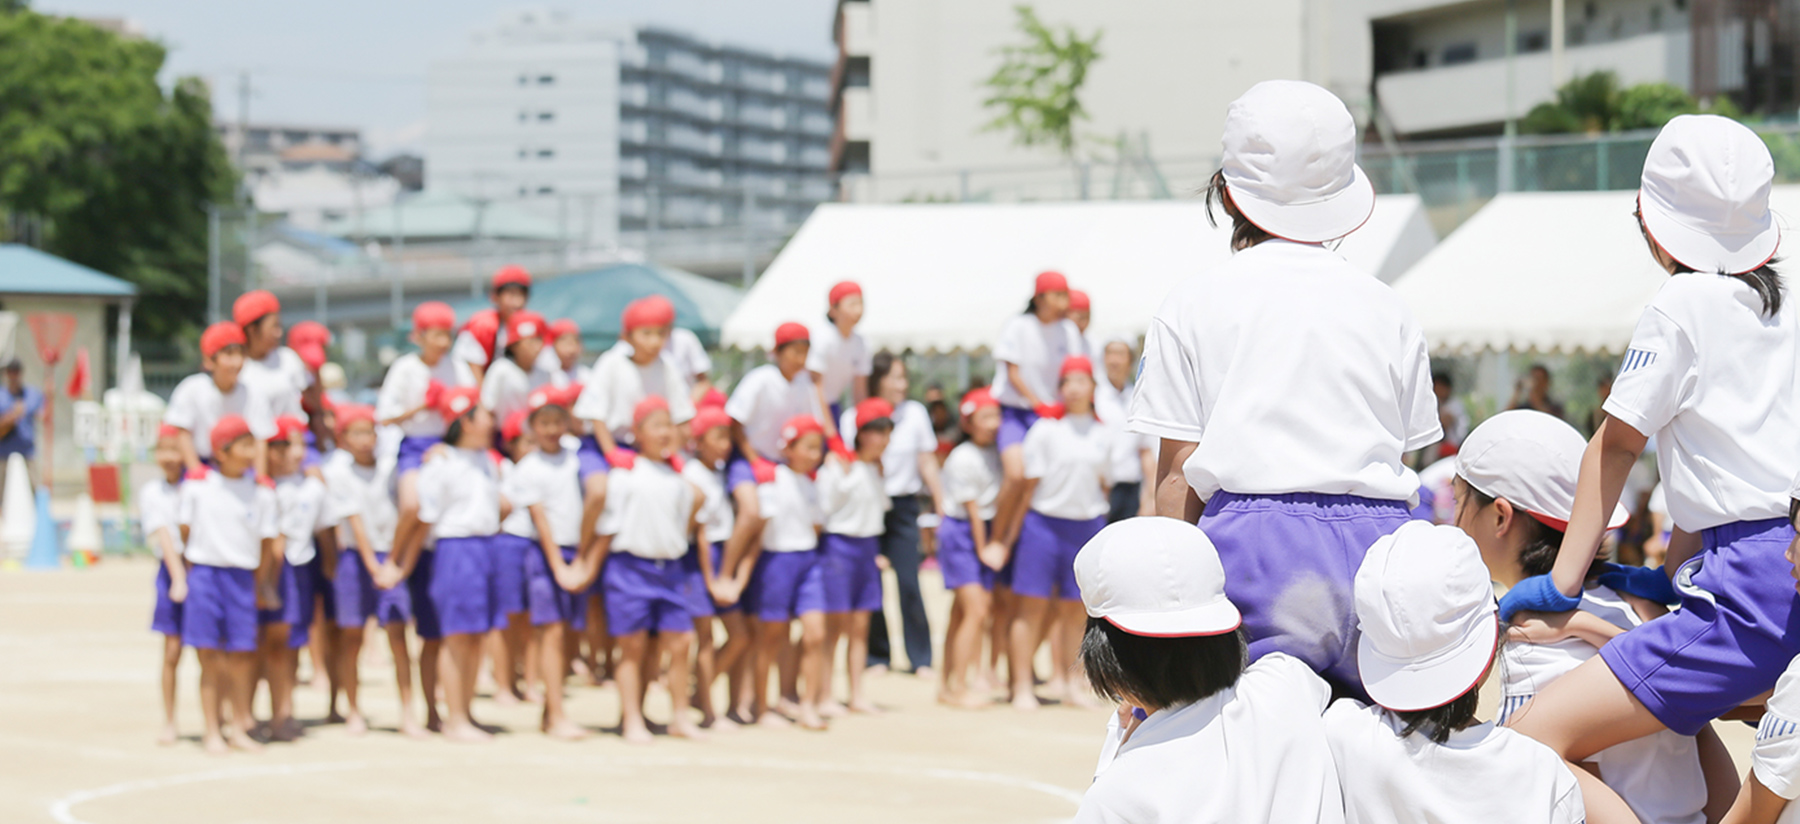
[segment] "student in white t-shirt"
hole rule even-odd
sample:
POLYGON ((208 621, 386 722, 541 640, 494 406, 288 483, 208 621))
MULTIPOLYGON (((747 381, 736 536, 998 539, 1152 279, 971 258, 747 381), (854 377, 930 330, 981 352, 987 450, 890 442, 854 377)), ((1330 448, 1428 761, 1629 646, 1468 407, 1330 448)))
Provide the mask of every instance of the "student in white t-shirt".
POLYGON ((824 413, 805 366, 810 350, 810 332, 804 325, 790 321, 777 327, 770 363, 753 368, 737 382, 724 408, 732 420, 731 435, 735 449, 726 467, 726 488, 733 498, 738 513, 737 528, 727 552, 728 560, 745 558, 762 520, 756 487, 773 479, 774 462, 782 460, 782 429, 789 420, 802 415, 820 419, 824 413))
POLYGON ((591 426, 595 450, 610 463, 618 448, 633 446, 633 411, 646 397, 664 397, 670 406, 672 419, 677 426, 687 424, 694 412, 685 377, 662 356, 675 320, 675 309, 667 299, 657 294, 630 303, 622 313, 623 344, 610 349, 598 358, 572 412, 591 426))
POLYGON ((1154 514, 1154 488, 1145 480, 1155 476, 1157 441, 1154 437, 1127 431, 1124 427, 1137 386, 1130 380, 1136 363, 1131 342, 1115 336, 1101 344, 1098 352, 1102 358, 1103 373, 1097 382, 1095 404, 1097 415, 1114 425, 1117 434, 1108 452, 1113 482, 1109 494, 1109 523, 1140 515, 1154 514))
MULTIPOLYGON (((1796 532, 1789 520, 1788 488, 1800 458, 1800 316, 1770 264, 1782 234, 1767 204, 1775 169, 1767 147, 1754 132, 1733 120, 1708 115, 1676 117, 1665 126, 1647 154, 1637 206, 1650 254, 1671 274, 1640 319, 1604 408, 1608 416, 1588 446, 1570 522, 1552 573, 1523 579, 1502 601, 1503 617, 1517 610, 1564 611, 1579 606, 1579 591, 1631 468, 1654 434, 1670 514, 1679 533, 1700 533, 1703 547, 1690 564, 1684 548, 1672 547, 1666 561, 1674 579, 1645 570, 1617 589, 1678 595, 1681 609, 1626 633, 1540 694, 1513 726, 1574 761, 1665 728, 1687 735, 1774 686, 1789 660, 1800 652, 1800 635, 1785 629, 1800 619, 1791 579, 1770 571, 1783 569, 1796 532)), ((1588 793, 1590 821, 1621 805, 1609 791, 1588 793)))
POLYGON ((497 270, 490 280, 489 295, 493 308, 476 311, 456 334, 450 356, 473 374, 476 386, 481 383, 490 364, 504 353, 509 319, 513 313, 524 309, 529 299, 532 279, 528 271, 518 265, 506 265, 497 270))
POLYGON ((208 435, 218 421, 232 414, 246 421, 255 437, 256 461, 261 462, 262 440, 274 433, 274 418, 262 396, 240 377, 245 355, 245 341, 242 328, 233 323, 221 322, 208 327, 201 336, 202 372, 183 379, 171 394, 163 422, 179 429, 178 444, 185 466, 190 473, 200 473, 213 456, 208 435))
POLYGON ((840 636, 847 641, 845 668, 850 699, 843 705, 831 700, 824 708, 828 716, 843 712, 870 713, 878 711, 864 691, 864 672, 867 668, 870 616, 882 607, 882 575, 877 561, 886 513, 891 506, 881 469, 883 452, 894 429, 893 406, 881 398, 867 398, 853 407, 854 447, 828 457, 816 480, 825 517, 824 531, 820 539, 826 598, 826 660, 834 660, 840 636))
POLYGON ((1800 804, 1793 803, 1800 795, 1800 656, 1790 661, 1766 703, 1766 709, 1759 723, 1752 752, 1752 767, 1744 782, 1742 791, 1722 820, 1727 824, 1795 824, 1800 821, 1800 804))
POLYGON ((1002 458, 1004 475, 996 526, 1000 534, 1011 534, 1028 508, 1022 446, 1029 428, 1046 412, 1052 411, 1057 401, 1060 367, 1069 356, 1086 354, 1085 343, 1075 325, 1067 319, 1070 290, 1064 275, 1048 270, 1036 276, 1034 294, 1024 313, 1007 321, 993 350, 996 372, 991 393, 1001 405, 1002 419, 996 442, 1002 458))
POLYGON ((298 651, 308 645, 315 612, 316 591, 323 575, 315 571, 336 563, 335 527, 341 518, 321 479, 302 473, 307 423, 286 414, 277 419, 277 433, 267 440, 267 464, 276 495, 282 560, 279 574, 280 608, 259 613, 262 673, 269 683, 271 715, 268 727, 273 740, 290 741, 304 733, 294 716, 293 694, 298 672, 298 651))
POLYGON ((850 407, 860 403, 868 394, 865 380, 872 368, 873 353, 864 339, 854 331, 864 312, 863 294, 860 285, 853 281, 842 281, 832 286, 828 294, 827 323, 815 325, 811 332, 811 343, 806 367, 818 394, 820 407, 830 413, 821 421, 826 425, 828 437, 839 434, 837 422, 847 409, 844 397, 848 391, 850 407))
POLYGON ((507 342, 501 356, 490 364, 483 377, 481 385, 481 401, 499 421, 505 421, 516 412, 527 411, 531 392, 553 382, 552 374, 538 369, 539 355, 544 351, 548 322, 534 311, 520 310, 511 314, 507 324, 507 342))
POLYGON ((1074 819, 1081 824, 1223 824, 1241 822, 1345 822, 1342 794, 1320 716, 1330 698, 1330 687, 1300 662, 1284 654, 1270 654, 1245 669, 1245 645, 1238 611, 1225 595, 1226 577, 1212 543, 1194 525, 1170 518, 1134 518, 1106 527, 1081 550, 1074 567, 1086 609, 1080 666, 1096 693, 1123 704, 1109 724, 1095 776, 1074 819))
POLYGON ((1402 457, 1441 438, 1424 333, 1394 290, 1324 245, 1357 230, 1373 211, 1374 191, 1356 162, 1356 124, 1342 102, 1319 86, 1295 80, 1258 83, 1230 105, 1225 124, 1222 167, 1208 187, 1208 203, 1221 205, 1233 224, 1230 259, 1182 282, 1170 294, 1148 328, 1128 429, 1159 438, 1156 513, 1198 522, 1217 545, 1251 642, 1251 658, 1280 650, 1303 660, 1341 689, 1357 695, 1351 584, 1360 557, 1374 541, 1407 521, 1420 485, 1402 457))
MULTIPOLYGON (((513 504, 498 533, 490 539, 494 584, 492 591, 497 625, 485 650, 498 699, 504 705, 520 701, 538 701, 544 687, 536 663, 542 659, 529 616, 527 570, 531 557, 539 553, 538 532, 524 505, 519 503, 513 483, 518 464, 536 450, 527 421, 529 409, 518 408, 498 426, 500 488, 503 497, 513 504)), ((553 392, 541 389, 529 394, 533 405, 542 406, 553 392)), ((490 376, 501 370, 503 361, 496 361, 489 371, 490 376)))
MULTIPOLYGON (((1039 702, 1034 693, 1033 657, 1050 621, 1062 636, 1060 644, 1051 643, 1054 669, 1066 673, 1072 665, 1081 631, 1081 597, 1073 571, 1073 561, 1082 546, 1106 525, 1109 448, 1116 431, 1093 415, 1094 380, 1091 363, 1083 356, 1071 356, 1062 364, 1059 390, 1062 409, 1035 422, 1024 443, 1025 487, 1030 506, 1015 532, 1002 536, 1001 545, 1013 545, 1010 585, 1015 598, 1009 642, 1013 706, 1023 710, 1037 709, 1039 702)), ((1091 705, 1091 699, 1076 685, 1067 685, 1065 700, 1077 706, 1091 705)))
MULTIPOLYGON (((1455 524, 1474 540, 1493 581, 1510 588, 1528 576, 1548 572, 1564 537, 1563 529, 1572 513, 1584 440, 1571 424, 1533 409, 1497 413, 1468 434, 1455 459, 1455 524)), ((1624 571, 1609 564, 1595 563, 1575 611, 1554 615, 1526 613, 1517 616, 1501 652, 1502 700, 1497 721, 1505 724, 1529 712, 1528 703, 1537 693, 1596 653, 1609 640, 1667 612, 1665 606, 1618 592, 1607 585, 1624 571)), ((1603 750, 1585 760, 1585 766, 1628 802, 1637 817, 1650 824, 1695 824, 1708 820, 1709 792, 1701 755, 1715 755, 1714 774, 1733 777, 1731 762, 1716 734, 1707 726, 1696 739, 1667 730, 1603 750)), ((1729 787, 1711 787, 1716 812, 1729 805, 1736 781, 1729 787)), ((1623 525, 1629 513, 1617 506, 1608 524, 1623 525)))
POLYGON ((240 378, 262 397, 272 416, 286 415, 305 421, 307 417, 302 404, 302 394, 316 380, 295 350, 282 345, 284 332, 278 299, 268 291, 254 290, 241 295, 233 304, 233 322, 243 329, 246 341, 246 355, 240 378))
POLYGON ((182 650, 182 620, 187 593, 187 568, 182 559, 182 547, 178 520, 179 488, 185 469, 180 450, 181 430, 166 423, 161 425, 153 455, 162 477, 151 479, 140 487, 134 500, 144 541, 156 554, 159 560, 155 583, 156 599, 150 628, 163 636, 163 661, 161 671, 161 692, 165 723, 157 742, 165 747, 179 741, 176 719, 177 672, 182 650))
POLYGON ((550 376, 556 386, 584 385, 589 381, 590 368, 583 360, 584 351, 580 327, 572 320, 564 318, 550 322, 545 337, 547 344, 543 347, 538 359, 537 368, 550 376))
POLYGON ((702 728, 743 723, 750 713, 749 673, 752 643, 751 628, 737 592, 731 585, 736 572, 725 567, 726 545, 735 531, 736 519, 731 496, 726 492, 724 468, 732 452, 730 433, 731 420, 721 407, 700 408, 691 423, 692 459, 685 462, 680 471, 705 496, 696 514, 698 531, 693 549, 690 574, 697 577, 701 593, 696 605, 696 695, 702 728), (728 675, 727 712, 721 717, 714 705, 711 686, 720 673, 728 675), (716 616, 726 631, 726 643, 715 649, 713 621, 716 616))
MULTIPOLYGON (((999 494, 1002 471, 994 440, 1000 424, 1000 406, 983 387, 967 393, 959 404, 963 429, 969 438, 950 452, 941 472, 948 513, 939 529, 937 558, 945 587, 955 594, 945 638, 945 661, 939 701, 950 706, 973 709, 988 706, 987 697, 975 694, 972 685, 992 682, 980 651, 984 625, 988 617, 997 570, 1004 566, 1005 558, 994 555, 982 557, 983 550, 1001 546, 988 540, 999 494)), ((1004 646, 1004 629, 999 630, 996 648, 1004 646)), ((996 614, 996 624, 1007 621, 996 614)))
POLYGON ((438 413, 438 406, 447 389, 479 386, 473 371, 450 355, 455 313, 447 304, 433 301, 420 304, 413 310, 410 340, 420 351, 401 355, 388 368, 377 397, 375 412, 380 427, 397 427, 402 434, 395 457, 399 530, 392 539, 392 547, 401 548, 412 540, 409 524, 416 524, 418 508, 417 476, 427 452, 441 442, 448 426, 438 413))
POLYGON ((1326 734, 1341 782, 1346 822, 1542 822, 1546 824, 1578 824, 1584 820, 1582 791, 1571 768, 1550 749, 1512 730, 1476 720, 1480 688, 1492 669, 1501 639, 1492 588, 1478 548, 1467 535, 1455 528, 1411 521, 1371 546, 1355 578, 1355 607, 1361 630, 1356 658, 1372 705, 1347 698, 1336 701, 1324 715, 1326 734))

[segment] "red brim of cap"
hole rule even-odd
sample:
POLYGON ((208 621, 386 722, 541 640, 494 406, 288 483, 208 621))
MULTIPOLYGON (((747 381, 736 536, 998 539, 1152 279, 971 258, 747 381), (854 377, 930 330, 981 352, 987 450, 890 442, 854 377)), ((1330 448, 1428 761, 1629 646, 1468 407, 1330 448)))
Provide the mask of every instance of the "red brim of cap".
POLYGON ((321 345, 314 343, 306 343, 293 347, 294 351, 309 368, 315 371, 321 368, 327 359, 325 351, 321 345))

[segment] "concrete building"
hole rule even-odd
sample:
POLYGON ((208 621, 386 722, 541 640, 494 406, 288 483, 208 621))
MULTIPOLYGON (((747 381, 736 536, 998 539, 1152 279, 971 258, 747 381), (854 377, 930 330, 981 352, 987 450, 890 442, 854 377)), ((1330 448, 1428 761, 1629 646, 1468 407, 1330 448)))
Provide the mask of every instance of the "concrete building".
POLYGON ((360 131, 355 128, 300 124, 252 123, 242 130, 235 121, 219 121, 214 125, 228 156, 236 162, 241 158, 241 171, 253 178, 282 171, 285 165, 305 166, 335 160, 342 166, 362 155, 363 145, 360 131))

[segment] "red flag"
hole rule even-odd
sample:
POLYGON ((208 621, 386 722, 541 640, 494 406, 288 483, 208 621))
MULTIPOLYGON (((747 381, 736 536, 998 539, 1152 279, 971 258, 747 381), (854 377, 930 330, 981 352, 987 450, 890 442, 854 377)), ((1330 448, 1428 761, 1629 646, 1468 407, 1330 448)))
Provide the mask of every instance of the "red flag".
POLYGON ((89 358, 87 349, 83 347, 78 349, 69 381, 66 387, 66 393, 69 398, 82 398, 87 394, 89 378, 89 358))

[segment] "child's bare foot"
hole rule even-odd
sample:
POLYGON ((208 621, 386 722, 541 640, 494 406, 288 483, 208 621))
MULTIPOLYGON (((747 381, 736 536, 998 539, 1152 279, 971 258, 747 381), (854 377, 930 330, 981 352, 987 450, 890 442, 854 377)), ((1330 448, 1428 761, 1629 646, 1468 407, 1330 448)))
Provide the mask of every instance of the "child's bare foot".
POLYGON ((914 668, 913 673, 917 677, 928 680, 934 678, 934 671, 931 666, 927 665, 914 668))
POLYGON ((811 731, 827 731, 829 725, 827 719, 820 715, 819 710, 811 705, 803 705, 800 709, 797 720, 798 725, 803 729, 811 731))
POLYGON ((353 711, 349 716, 344 719, 347 734, 353 736, 361 736, 366 734, 368 730, 368 725, 365 717, 358 712, 353 711))
POLYGON ((1040 702, 1036 695, 1029 692, 1025 692, 1014 696, 1011 702, 1014 709, 1022 711, 1034 711, 1039 708, 1040 702))
POLYGON ((417 722, 409 718, 401 722, 399 726, 399 732, 404 736, 416 740, 424 740, 429 738, 431 733, 437 730, 428 731, 425 727, 420 726, 417 722))
POLYGON ((870 675, 885 675, 891 670, 888 664, 873 664, 866 667, 865 672, 870 675))
POLYGON ((240 731, 231 730, 225 733, 226 742, 233 749, 245 752, 255 753, 263 751, 263 745, 252 737, 240 731))
POLYGON ((654 741, 654 737, 648 728, 642 722, 635 724, 623 725, 621 731, 622 737, 627 744, 636 745, 648 745, 654 741))
POLYGON ((161 746, 170 746, 178 742, 179 738, 179 734, 176 725, 172 724, 165 725, 157 739, 157 743, 161 746))
POLYGON ((496 690, 494 696, 494 700, 499 706, 506 707, 510 707, 518 705, 521 701, 519 695, 509 688, 503 688, 496 690))
POLYGON ((864 698, 858 698, 851 701, 847 708, 851 713, 868 715, 881 714, 882 710, 872 702, 864 698))
POLYGON ((753 711, 741 708, 735 708, 728 711, 723 720, 729 723, 734 723, 740 726, 748 726, 753 725, 755 716, 753 711))
POLYGON ((775 709, 778 712, 790 718, 796 717, 801 712, 801 706, 797 698, 784 697, 778 703, 775 709))
POLYGON ((1080 709, 1093 709, 1100 706, 1085 689, 1072 689, 1067 692, 1065 699, 1067 705, 1080 709))
POLYGON ((490 733, 471 722, 445 727, 442 734, 445 739, 456 743, 483 743, 490 742, 494 736, 490 733))
POLYGON ((696 741, 705 741, 710 737, 704 730, 685 719, 681 719, 670 724, 668 728, 668 734, 672 737, 696 741))
POLYGON ((827 718, 840 717, 848 714, 851 710, 843 703, 835 700, 831 700, 821 705, 818 711, 820 715, 827 718))
POLYGON ((791 727, 793 722, 788 718, 779 712, 771 710, 763 713, 758 717, 756 723, 760 726, 779 729, 791 727))
POLYGON ((566 741, 575 741, 584 739, 589 736, 586 730, 573 722, 563 719, 547 727, 544 731, 545 735, 554 739, 566 741))
POLYGON ((231 748, 222 736, 212 735, 208 735, 204 737, 202 742, 205 752, 211 755, 218 756, 224 755, 229 753, 231 748))
POLYGON ((966 691, 940 691, 937 699, 939 703, 958 709, 983 709, 990 705, 989 701, 981 697, 966 691))
POLYGON ((729 713, 725 716, 711 716, 703 718, 700 724, 701 728, 717 732, 728 732, 735 731, 739 728, 739 724, 729 713))

